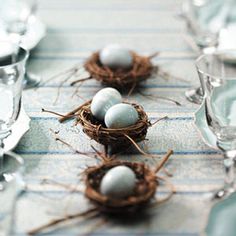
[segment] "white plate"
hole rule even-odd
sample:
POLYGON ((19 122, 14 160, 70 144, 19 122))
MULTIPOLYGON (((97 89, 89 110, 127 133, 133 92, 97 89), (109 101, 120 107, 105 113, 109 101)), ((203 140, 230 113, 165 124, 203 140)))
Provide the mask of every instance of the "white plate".
POLYGON ((217 141, 215 136, 208 126, 207 123, 205 113, 205 111, 204 102, 196 112, 195 115, 194 123, 198 130, 203 140, 208 146, 212 148, 217 149, 216 142, 217 141))
MULTIPOLYGON (((37 45, 46 34, 46 28, 45 24, 41 23, 43 22, 35 16, 31 16, 29 20, 28 29, 25 35, 23 36, 22 37, 22 46, 29 50, 31 50, 37 46, 37 45)), ((7 34, 5 30, 2 22, 0 22, 0 40, 9 40, 9 36, 7 34)))
POLYGON ((4 151, 6 152, 12 150, 16 147, 20 140, 27 131, 29 130, 30 126, 30 120, 23 107, 20 112, 19 116, 17 120, 13 125, 12 128, 12 132, 4 141, 4 151))

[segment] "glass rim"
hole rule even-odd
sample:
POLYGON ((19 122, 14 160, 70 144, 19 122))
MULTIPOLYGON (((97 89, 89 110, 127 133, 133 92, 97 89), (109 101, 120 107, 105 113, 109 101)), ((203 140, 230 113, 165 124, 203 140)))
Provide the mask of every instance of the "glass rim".
POLYGON ((21 59, 16 62, 9 64, 4 65, 2 66, 0 65, 1 70, 3 68, 5 68, 15 66, 20 64, 28 59, 29 55, 29 50, 28 50, 20 45, 18 46, 17 44, 7 41, 0 40, 0 46, 1 44, 2 43, 9 44, 19 47, 19 49, 24 51, 25 55, 21 58, 23 59, 21 59))
MULTIPOLYGON (((195 65, 197 69, 197 71, 212 78, 222 80, 222 77, 220 76, 214 75, 202 70, 199 65, 199 64, 203 58, 211 57, 213 57, 211 56, 220 58, 219 56, 224 53, 229 53, 229 54, 234 52, 236 56, 236 50, 228 49, 224 49, 226 50, 221 50, 211 53, 207 54, 203 54, 199 56, 198 57, 195 61, 195 65)), ((232 76, 228 77, 227 74, 224 78, 224 80, 232 80, 232 76)), ((236 68, 236 63, 235 65, 235 70, 236 68)), ((222 61, 224 61, 223 59, 222 61)), ((229 62, 228 64, 230 64, 229 62)))

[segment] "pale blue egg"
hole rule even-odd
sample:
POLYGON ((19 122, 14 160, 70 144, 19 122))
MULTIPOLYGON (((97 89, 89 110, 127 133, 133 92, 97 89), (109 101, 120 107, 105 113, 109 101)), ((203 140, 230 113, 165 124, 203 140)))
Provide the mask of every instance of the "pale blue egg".
POLYGON ((124 68, 124 69, 132 67, 133 62, 133 58, 132 55, 128 49, 124 48, 119 45, 115 44, 112 44, 107 46, 100 51, 99 56, 100 61, 102 64, 111 68, 124 68))
POLYGON ((128 196, 132 194, 134 190, 136 183, 136 176, 133 170, 126 166, 118 166, 111 169, 106 173, 101 182, 100 188, 100 192, 104 195, 114 198, 123 198, 128 196))
POLYGON ((139 117, 137 110, 131 105, 129 104, 120 103, 113 106, 107 111, 104 119, 105 123, 108 128, 124 128, 133 125, 138 121, 139 117))
POLYGON ((95 117, 99 120, 103 121, 104 119, 104 117, 108 109, 116 104, 121 103, 122 101, 122 97, 118 90, 108 87, 106 88, 102 89, 98 92, 95 95, 92 100, 91 105, 91 111, 94 117, 95 117))

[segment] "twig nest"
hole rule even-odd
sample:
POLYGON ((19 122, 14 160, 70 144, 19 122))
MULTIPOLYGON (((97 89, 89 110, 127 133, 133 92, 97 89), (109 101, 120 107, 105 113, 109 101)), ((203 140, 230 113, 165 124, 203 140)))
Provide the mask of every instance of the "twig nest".
POLYGON ((129 89, 135 87, 139 83, 144 80, 150 77, 153 72, 155 68, 151 62, 151 57, 147 57, 141 56, 136 53, 132 51, 126 52, 128 51, 122 51, 117 53, 117 49, 112 49, 114 50, 110 50, 110 54, 115 52, 117 61, 114 62, 114 58, 111 54, 108 58, 108 53, 104 53, 104 51, 96 52, 91 55, 87 60, 84 65, 85 69, 89 72, 92 77, 106 85, 117 88, 122 89, 129 89), (107 55, 104 60, 104 54, 107 55))
POLYGON ((91 111, 91 100, 82 105, 76 114, 77 122, 81 124, 83 128, 84 133, 85 133, 92 139, 105 146, 109 145, 115 147, 126 147, 131 145, 131 141, 139 142, 145 139, 148 127, 151 125, 148 119, 148 116, 140 105, 132 103, 122 103, 124 104, 128 104, 132 106, 136 111, 138 115, 138 121, 133 125, 123 128, 107 128, 104 122, 99 120, 94 117, 91 111))
POLYGON ((88 198, 103 211, 108 212, 122 212, 133 211, 141 207, 149 202, 154 196, 156 192, 157 188, 157 179, 155 171, 151 170, 148 166, 142 163, 136 163, 121 161, 113 161, 109 162, 105 162, 99 166, 91 167, 86 170, 86 177, 85 181, 86 185, 85 195, 88 198), (136 180, 134 188, 132 191, 132 193, 127 196, 118 198, 111 196, 105 195, 101 193, 101 183, 103 179, 107 172, 111 171, 114 167, 118 167, 123 166, 129 168, 134 172, 136 180))

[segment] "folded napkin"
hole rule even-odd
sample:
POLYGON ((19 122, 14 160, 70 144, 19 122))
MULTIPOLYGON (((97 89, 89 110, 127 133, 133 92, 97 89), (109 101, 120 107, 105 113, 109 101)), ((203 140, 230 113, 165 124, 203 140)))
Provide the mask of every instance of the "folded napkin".
MULTIPOLYGON (((27 32, 22 36, 21 41, 21 45, 25 48, 29 50, 33 49, 45 35, 46 33, 46 28, 45 26, 36 16, 32 15, 29 20, 27 30, 27 32)), ((9 40, 9 36, 6 31, 6 28, 3 22, 0 19, 0 41, 7 41, 9 40)))
POLYGON ((233 193, 231 196, 224 200, 219 202, 213 206, 213 207, 210 213, 207 226, 205 231, 207 236, 235 236, 236 230, 236 223, 235 225, 236 219, 236 193, 233 193))
POLYGON ((234 0, 207 0, 209 1, 205 1, 202 5, 198 6, 194 6, 194 14, 197 21, 200 27, 205 30, 210 32, 215 33, 219 32, 222 28, 229 24, 236 21, 236 1, 234 0))
MULTIPOLYGON (((236 22, 231 24, 230 24, 225 28, 223 28, 220 32, 219 38, 219 42, 218 49, 221 50, 236 49, 236 22)), ((236 13, 235 15, 235 22, 236 20, 236 13)))

